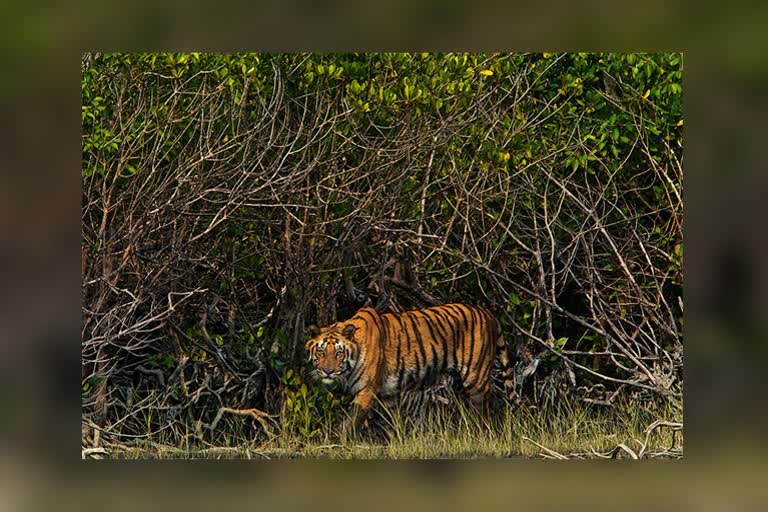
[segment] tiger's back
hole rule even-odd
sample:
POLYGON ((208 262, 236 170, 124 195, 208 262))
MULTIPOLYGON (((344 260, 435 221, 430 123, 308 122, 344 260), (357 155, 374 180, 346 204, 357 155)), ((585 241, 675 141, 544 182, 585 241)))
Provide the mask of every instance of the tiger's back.
POLYGON ((495 318, 484 308, 468 306, 461 304, 449 304, 396 314, 389 313, 381 315, 386 327, 384 378, 379 395, 385 399, 407 391, 420 390, 437 384, 442 377, 449 376, 455 379, 472 401, 479 402, 487 395, 490 385, 490 376, 499 339, 499 327, 495 318))

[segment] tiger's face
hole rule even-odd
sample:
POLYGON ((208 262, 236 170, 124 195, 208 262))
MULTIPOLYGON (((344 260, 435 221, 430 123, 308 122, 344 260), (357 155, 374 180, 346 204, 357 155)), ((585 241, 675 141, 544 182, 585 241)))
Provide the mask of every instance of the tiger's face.
POLYGON ((336 381, 343 381, 354 367, 356 351, 353 341, 356 328, 353 324, 347 324, 341 330, 332 328, 320 330, 315 326, 310 327, 310 338, 306 345, 309 356, 309 360, 313 368, 313 374, 325 384, 330 384, 336 381))

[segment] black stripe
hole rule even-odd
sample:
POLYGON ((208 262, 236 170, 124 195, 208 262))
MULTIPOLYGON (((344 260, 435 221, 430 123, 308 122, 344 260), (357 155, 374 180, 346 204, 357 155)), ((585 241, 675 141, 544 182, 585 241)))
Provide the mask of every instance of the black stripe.
MULTIPOLYGON (((398 376, 396 384, 395 392, 398 393, 401 391, 404 372, 405 370, 405 365, 399 356, 400 353, 398 344, 398 356, 396 360, 396 364, 399 365, 399 369, 398 376)), ((396 368, 397 371, 397 365, 396 368)))
POLYGON ((364 309, 359 312, 367 314, 369 316, 373 319, 373 323, 377 325, 375 326, 380 329, 381 327, 381 315, 379 315, 374 312, 367 309, 364 309))
POLYGON ((429 365, 431 370, 428 372, 430 377, 433 372, 439 368, 440 361, 437 359, 437 355, 435 349, 435 345, 439 340, 438 334, 435 332, 436 326, 433 330, 432 321, 433 323, 433 318, 424 312, 422 312, 423 317, 423 321, 429 330, 431 339, 429 344, 432 354, 432 358, 429 365))
POLYGON ((401 337, 402 337, 401 342, 405 342, 404 352, 403 352, 399 361, 398 361, 401 365, 401 369, 400 376, 398 380, 398 390, 404 390, 407 383, 407 379, 409 374, 408 362, 410 361, 411 353, 411 338, 407 326, 404 321, 401 314, 397 316, 399 324, 400 323, 402 332, 401 337))
POLYGON ((401 333, 400 338, 400 343, 402 343, 402 338, 405 337, 406 347, 406 354, 410 354, 410 343, 409 339, 410 337, 407 332, 407 330, 402 320, 402 313, 394 316, 398 323, 399 324, 401 333))
MULTIPOLYGON (((469 314, 469 318, 470 322, 467 328, 467 333, 469 337, 469 354, 466 361, 467 369, 467 379, 474 377, 473 381, 470 385, 472 388, 477 382, 477 373, 473 373, 472 363, 482 360, 479 354, 475 353, 477 338, 475 335, 475 329, 477 326, 478 321, 475 317, 477 310, 470 306, 465 306, 465 312, 469 314)), ((478 348, 477 347, 478 352, 482 352, 479 346, 478 348)), ((482 343, 482 339, 479 339, 480 343, 482 343)))
POLYGON ((350 390, 357 384, 361 377, 363 373, 363 364, 359 365, 358 371, 356 372, 357 376, 352 381, 348 381, 347 385, 346 386, 348 390, 350 390))
POLYGON ((431 321, 438 332, 439 337, 443 342, 447 341, 450 336, 447 327, 444 327, 445 321, 434 308, 430 308, 424 311, 428 312, 435 316, 430 316, 431 321))
MULTIPOLYGON (((493 330, 490 323, 489 316, 486 310, 482 308, 478 308, 477 310, 481 324, 479 329, 481 342, 483 342, 483 347, 481 360, 489 360, 493 363, 493 355, 496 349, 493 330)), ((481 364, 478 361, 477 368, 481 364)))
POLYGON ((481 380, 487 368, 493 367, 494 362, 495 346, 489 332, 486 328, 481 338, 482 346, 481 356, 475 366, 475 370, 478 374, 481 380))
POLYGON ((445 306, 450 308, 452 312, 453 312, 458 321, 458 315, 461 315, 463 322, 463 329, 460 321, 458 327, 459 335, 456 340, 457 349, 460 344, 461 349, 457 351, 457 363, 459 363, 459 355, 461 358, 460 364, 463 365, 464 364, 463 357, 464 359, 465 337, 463 331, 466 330, 467 323, 467 319, 462 310, 458 305, 454 304, 450 304, 445 306))
POLYGON ((494 361, 495 347, 489 342, 487 348, 487 353, 484 360, 484 368, 482 368, 482 378, 486 381, 490 380, 490 375, 491 371, 494 366, 494 361))
POLYGON ((470 350, 465 363, 467 368, 467 379, 472 370, 472 361, 475 355, 474 353, 475 347, 475 320, 474 313, 471 308, 465 308, 469 314, 470 320, 470 324, 467 329, 468 334, 470 343, 470 350))
POLYGON ((487 379, 487 370, 491 365, 485 365, 485 366, 477 368, 475 372, 475 377, 471 387, 477 387, 479 382, 481 383, 479 387, 483 388, 487 379))
POLYGON ((420 389, 423 389, 426 381, 428 380, 430 368, 431 367, 428 350, 431 345, 432 334, 422 334, 421 328, 427 324, 420 311, 413 311, 413 319, 416 324, 415 327, 418 328, 418 334, 421 359, 421 365, 418 376, 420 389), (423 379, 421 375, 421 369, 425 370, 423 379))
POLYGON ((450 325, 455 328, 455 335, 453 344, 454 356, 454 369, 460 371, 461 364, 463 364, 464 338, 463 331, 462 319, 457 312, 455 305, 446 305, 446 313, 449 319, 450 325))
MULTIPOLYGON (((418 342, 419 353, 422 361, 426 362, 426 353, 424 345, 424 341, 418 328, 417 319, 415 313, 411 313, 413 314, 408 315, 409 320, 414 331, 415 336, 418 342)), ((414 350, 414 357, 416 360, 416 353, 414 350)))
POLYGON ((432 324, 432 318, 424 313, 423 310, 418 312, 418 317, 421 323, 426 326, 429 333, 424 345, 425 360, 424 365, 426 369, 423 381, 425 387, 431 383, 433 375, 437 370, 439 362, 436 357, 435 343, 438 343, 432 324))
MULTIPOLYGON (((397 344, 395 359, 395 365, 393 369, 392 368, 393 373, 397 372, 401 357, 401 350, 402 336, 395 333, 395 335, 392 341, 397 344)), ((395 389, 395 393, 399 392, 401 377, 402 379, 402 370, 401 374, 397 381, 395 389)), ((393 314, 393 316, 389 318, 397 318, 393 314)), ((394 333, 394 325, 392 325, 393 331, 394 333)))
POLYGON ((452 360, 451 367, 455 366, 456 360, 455 354, 456 338, 456 333, 451 320, 452 318, 443 307, 437 307, 432 310, 441 321, 440 328, 444 328, 446 335, 450 332, 450 337, 447 336, 443 345, 444 353, 444 362, 442 370, 444 372, 448 366, 450 360, 452 360))
MULTIPOLYGON (((490 343, 483 343, 482 331, 480 334, 480 342, 481 344, 478 349, 479 354, 475 354, 474 349, 474 335, 471 337, 470 356, 467 362, 468 373, 467 374, 467 379, 469 379, 471 374, 474 377, 472 381, 467 380, 468 387, 474 387, 480 379, 478 368, 484 359, 484 355, 486 351, 486 347, 490 343), (474 367, 473 369, 472 359, 476 356, 474 367)), ((468 311, 469 311, 473 321, 473 326, 470 332, 474 333, 475 321, 474 316, 477 311, 472 308, 468 307, 468 311)))
POLYGON ((415 357, 415 352, 414 355, 415 373, 411 373, 411 384, 418 384, 415 386, 411 386, 418 388, 420 384, 420 381, 419 381, 421 365, 417 357, 415 357))
POLYGON ((434 384, 438 380, 437 378, 439 370, 439 362, 436 351, 434 345, 431 345, 432 357, 432 364, 430 365, 430 369, 427 373, 429 374, 425 378, 429 377, 430 385, 434 384))
POLYGON ((390 324, 391 322, 392 329, 394 336, 394 340, 396 340, 399 346, 402 342, 402 325, 396 315, 393 315, 390 319, 390 324))
MULTIPOLYGON (((418 355, 416 350, 412 349, 410 341, 412 337, 410 332, 408 330, 408 326, 414 327, 414 337, 418 337, 418 333, 415 328, 413 320, 410 313, 406 312, 401 315, 402 320, 405 325, 405 330, 408 350, 406 356, 403 361, 403 365, 406 367, 405 379, 402 385, 404 391, 409 388, 409 386, 415 382, 419 375, 413 375, 413 368, 407 364, 412 360, 415 367, 420 367, 418 355)), ((418 338, 413 342, 418 344, 418 338)))
POLYGON ((381 319, 380 315, 375 314, 371 312, 372 311, 365 309, 363 309, 358 312, 358 314, 364 313, 370 316, 373 321, 374 324, 380 333, 381 333, 382 327, 380 323, 380 319, 381 319))
MULTIPOLYGON (((359 317, 363 314, 367 314, 371 319, 379 334, 379 342, 377 348, 380 352, 383 348, 381 342, 381 330, 379 322, 377 320, 377 315, 366 309, 360 309, 355 316, 359 317)), ((365 361, 359 360, 358 363, 358 369, 351 377, 352 380, 348 380, 347 388, 351 389, 358 383, 364 372, 365 361)), ((369 344, 368 357, 374 348, 373 344, 369 344)), ((360 352, 358 346, 355 346, 358 358, 360 352)))
POLYGON ((360 379, 364 371, 365 361, 360 359, 360 352, 358 346, 353 346, 352 348, 356 352, 355 356, 357 367, 350 377, 350 380, 348 380, 346 385, 347 389, 351 389, 360 379))
POLYGON ((440 359, 435 361, 434 364, 438 373, 443 374, 447 368, 448 362, 449 340, 450 334, 444 320, 440 314, 431 307, 428 311, 435 317, 431 317, 436 333, 436 338, 439 342, 441 348, 440 359))
POLYGON ((486 362, 485 367, 482 372, 483 377, 486 381, 490 379, 490 374, 494 364, 494 352, 495 350, 493 346, 489 343, 488 349, 490 352, 486 358, 486 362))

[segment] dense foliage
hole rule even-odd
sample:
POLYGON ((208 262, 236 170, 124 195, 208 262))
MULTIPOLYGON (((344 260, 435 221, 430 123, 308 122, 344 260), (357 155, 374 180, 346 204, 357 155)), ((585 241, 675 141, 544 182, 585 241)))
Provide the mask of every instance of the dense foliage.
POLYGON ((344 319, 365 303, 395 311, 450 301, 484 305, 494 310, 518 359, 519 391, 531 406, 563 396, 609 405, 622 394, 661 400, 680 398, 682 383, 682 57, 678 54, 249 54, 219 55, 191 54, 87 54, 82 61, 83 185, 83 425, 101 425, 100 435, 123 443, 137 436, 221 440, 241 422, 253 420, 255 437, 275 427, 270 415, 280 414, 283 427, 311 437, 319 418, 337 418, 343 399, 308 380, 303 369, 305 326, 344 319))

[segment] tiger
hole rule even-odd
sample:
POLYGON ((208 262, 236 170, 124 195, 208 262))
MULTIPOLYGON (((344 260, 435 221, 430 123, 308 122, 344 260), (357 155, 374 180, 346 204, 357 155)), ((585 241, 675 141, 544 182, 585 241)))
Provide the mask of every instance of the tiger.
POLYGON ((378 399, 386 405, 392 405, 399 396, 406 392, 423 390, 433 386, 445 378, 450 378, 469 400, 471 404, 481 407, 491 389, 494 361, 497 356, 501 366, 501 376, 507 397, 514 398, 514 375, 506 345, 500 334, 500 327, 496 318, 485 308, 454 303, 398 313, 379 313, 371 307, 360 308, 350 319, 319 328, 315 325, 309 326, 309 338, 305 345, 314 377, 327 385, 337 382, 353 397, 352 423, 358 427, 365 420, 372 405, 378 399))

